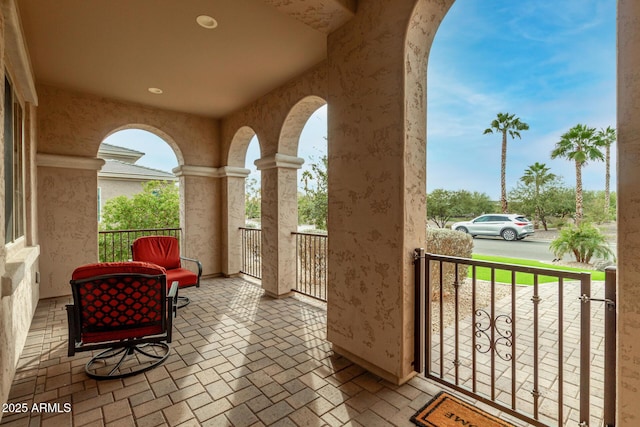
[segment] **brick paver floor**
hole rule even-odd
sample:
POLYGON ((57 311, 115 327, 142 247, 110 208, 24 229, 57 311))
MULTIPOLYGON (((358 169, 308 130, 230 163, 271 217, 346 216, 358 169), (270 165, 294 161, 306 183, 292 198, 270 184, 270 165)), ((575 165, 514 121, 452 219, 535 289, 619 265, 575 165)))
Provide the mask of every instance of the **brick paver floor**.
POLYGON ((190 288, 183 291, 193 302, 179 311, 175 323, 171 355, 163 365, 143 374, 121 380, 95 381, 85 376, 84 365, 89 357, 82 353, 67 358, 67 327, 65 307, 70 298, 54 298, 40 301, 19 364, 8 401, 19 412, 26 402, 27 412, 3 413, 2 426, 199 426, 333 426, 344 425, 383 426, 387 425, 410 426, 409 418, 441 389, 418 377, 400 387, 387 382, 333 353, 326 339, 326 308, 299 300, 295 297, 277 300, 263 296, 260 286, 237 278, 204 280, 200 288, 190 288), (33 403, 49 403, 49 408, 37 413, 31 410, 33 403))
MULTIPOLYGON (((85 376, 84 365, 90 356, 81 353, 71 358, 67 357, 67 325, 64 305, 70 302, 69 297, 40 300, 19 364, 7 403, 19 411, 23 403, 28 410, 16 413, 5 413, 0 424, 8 426, 266 426, 411 426, 410 417, 444 387, 417 376, 401 387, 389 383, 333 353, 326 339, 326 310, 324 306, 295 297, 277 300, 265 297, 258 285, 238 278, 204 280, 202 286, 181 291, 191 298, 191 304, 177 313, 171 355, 163 365, 143 374, 121 380, 95 381, 85 376), (31 411, 33 403, 49 404, 40 411, 31 411)), ((524 423, 510 419, 516 426, 524 423)))

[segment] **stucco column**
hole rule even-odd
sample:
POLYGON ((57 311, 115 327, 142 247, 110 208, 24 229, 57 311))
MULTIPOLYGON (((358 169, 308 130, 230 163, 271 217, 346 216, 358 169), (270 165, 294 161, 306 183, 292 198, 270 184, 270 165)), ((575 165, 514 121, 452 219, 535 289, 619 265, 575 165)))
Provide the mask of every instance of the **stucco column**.
POLYGON ((221 270, 220 256, 222 244, 221 228, 221 199, 220 182, 217 168, 198 166, 182 165, 172 170, 179 179, 181 204, 180 223, 183 230, 183 240, 181 244, 181 251, 182 255, 200 260, 203 265, 203 276, 220 274, 221 270))
POLYGON ((640 425, 640 347, 640 257, 640 167, 640 100, 640 3, 635 0, 618 0, 618 103, 617 107, 618 165, 617 189, 618 199, 618 278, 617 300, 618 322, 617 365, 617 423, 622 426, 631 426, 640 425))
POLYGON ((46 298, 71 294, 69 283, 73 270, 81 265, 98 261, 97 184, 97 173, 105 163, 102 159, 85 157, 44 154, 37 154, 38 235, 41 250, 40 263, 41 278, 40 293, 41 298, 46 298))
POLYGON ((245 179, 250 174, 250 169, 226 166, 219 169, 218 175, 221 179, 222 191, 223 238, 222 259, 222 273, 227 277, 239 274, 242 264, 242 247, 240 227, 245 226, 245 179))
POLYGON ((296 258, 295 237, 291 233, 297 231, 297 171, 305 161, 300 158, 280 154, 277 154, 254 161, 261 173, 261 217, 262 239, 262 286, 266 294, 273 297, 280 297, 288 295, 295 284, 296 270, 296 258))
POLYGON ((328 63, 329 225, 329 259, 327 336, 335 351, 390 381, 400 384, 413 376, 414 275, 412 265, 414 249, 426 245, 426 66, 430 45, 439 24, 453 1, 407 0, 359 2, 356 17, 328 37, 328 63))

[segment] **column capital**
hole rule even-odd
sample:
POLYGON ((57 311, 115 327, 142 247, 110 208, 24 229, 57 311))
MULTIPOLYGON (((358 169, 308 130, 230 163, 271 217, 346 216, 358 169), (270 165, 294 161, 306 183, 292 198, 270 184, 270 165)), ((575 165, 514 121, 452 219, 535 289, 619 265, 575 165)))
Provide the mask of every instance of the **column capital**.
POLYGON ((181 165, 171 170, 177 177, 188 176, 192 176, 216 178, 233 177, 245 178, 250 174, 250 170, 244 168, 228 166, 224 166, 219 168, 200 166, 181 165))
POLYGON ((258 170, 264 170, 276 168, 299 169, 301 168, 303 163, 304 163, 304 159, 298 157, 292 156, 276 153, 276 154, 259 159, 254 162, 258 170))
POLYGON ((189 176, 206 177, 210 177, 214 178, 218 177, 218 168, 202 166, 181 165, 171 170, 178 177, 189 176))
POLYGON ((36 162, 38 166, 45 167, 65 168, 72 169, 94 170, 99 171, 105 163, 105 160, 98 158, 75 156, 38 153, 36 156, 36 162))
POLYGON ((251 172, 249 169, 237 167, 229 166, 224 166, 218 169, 218 177, 222 178, 229 177, 246 178, 251 172))

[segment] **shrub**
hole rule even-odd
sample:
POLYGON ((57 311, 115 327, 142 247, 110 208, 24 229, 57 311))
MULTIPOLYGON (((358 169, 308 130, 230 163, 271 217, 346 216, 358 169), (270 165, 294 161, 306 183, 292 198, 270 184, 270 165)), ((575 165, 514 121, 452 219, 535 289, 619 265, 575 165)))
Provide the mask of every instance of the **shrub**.
POLYGON ((560 230, 567 226, 569 224, 566 219, 562 218, 558 218, 558 219, 554 221, 552 227, 554 227, 560 230))
POLYGON ((577 226, 570 226, 561 230, 559 237, 551 242, 550 248, 558 259, 567 253, 571 252, 574 256, 577 262, 585 263, 589 263, 593 256, 605 259, 615 258, 613 253, 607 245, 605 237, 602 232, 590 223, 584 222, 577 226))
MULTIPOLYGON (((473 240, 471 236, 465 233, 447 229, 432 229, 428 228, 426 235, 426 251, 433 254, 470 258, 473 250, 473 240)), ((443 274, 443 287, 445 296, 454 291, 455 273, 455 264, 445 263, 443 274)), ((432 297, 436 298, 439 292, 440 268, 440 263, 431 263, 430 278, 432 286, 432 297)), ((462 265, 458 270, 458 275, 460 282, 467 277, 468 267, 462 265)))

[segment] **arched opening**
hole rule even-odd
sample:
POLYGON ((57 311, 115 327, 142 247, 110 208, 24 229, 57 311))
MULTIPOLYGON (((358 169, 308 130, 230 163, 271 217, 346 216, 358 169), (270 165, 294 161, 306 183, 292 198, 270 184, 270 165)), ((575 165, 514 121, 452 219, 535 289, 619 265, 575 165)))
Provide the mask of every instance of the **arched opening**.
POLYGON ((327 186, 328 178, 327 133, 327 104, 318 108, 310 115, 300 133, 298 147, 298 156, 304 160, 302 167, 298 171, 298 231, 327 232, 328 200, 328 190, 327 186))
POLYGON ((225 217, 224 236, 226 244, 226 250, 223 254, 223 270, 225 274, 230 275, 240 273, 257 278, 262 278, 262 235, 260 230, 261 224, 262 200, 261 175, 254 163, 261 155, 261 145, 256 133, 250 126, 244 126, 237 130, 230 144, 227 165, 223 174, 225 194, 225 204, 223 210, 225 217))
MULTIPOLYGON (((439 28, 430 52, 427 85, 428 126, 427 217, 432 220, 446 198, 431 198, 437 191, 450 192, 447 209, 441 217, 463 215, 469 219, 486 212, 472 212, 472 200, 466 205, 453 198, 453 193, 484 194, 492 201, 491 212, 501 212, 502 134, 498 131, 488 132, 499 113, 512 114, 528 125, 513 139, 507 131, 508 151, 505 175, 509 213, 542 214, 534 203, 536 181, 521 179, 537 170, 565 178, 561 184, 548 181, 557 188, 574 186, 574 166, 571 162, 552 160, 551 153, 564 134, 578 123, 585 123, 596 132, 616 124, 615 5, 592 2, 537 2, 530 4, 499 1, 486 4, 464 0, 456 0, 439 28)), ((564 366, 576 365, 578 351, 566 344, 554 347, 549 353, 534 356, 539 335, 555 336, 561 341, 565 330, 580 330, 578 319, 554 318, 564 295, 575 301, 581 294, 579 289, 559 280, 540 287, 549 291, 540 301, 530 293, 514 291, 518 281, 514 278, 498 279, 494 282, 513 282, 506 285, 496 284, 494 295, 484 305, 500 306, 500 291, 505 298, 496 313, 506 313, 511 324, 521 325, 506 332, 514 337, 510 357, 515 354, 527 355, 512 365, 514 384, 495 384, 498 395, 509 388, 533 390, 547 397, 514 396, 512 406, 530 405, 545 423, 579 423, 577 406, 562 400, 564 366), (551 371, 550 384, 540 385, 538 375, 525 379, 522 373, 559 358, 562 365, 551 371), (541 324, 539 334, 526 325, 541 324)), ((551 261, 554 257, 544 236, 544 231, 536 230, 537 242, 517 242, 507 247, 489 248, 491 238, 475 238, 473 254, 517 258, 551 261), (539 258, 525 251, 535 243, 544 249, 539 258)), ((451 294, 438 309, 441 313, 482 298, 481 282, 474 272, 474 278, 456 283, 455 300, 451 294)), ((585 189, 602 190, 605 184, 605 163, 590 162, 584 171, 585 189)), ((470 358, 480 366, 488 364, 472 354, 455 361, 456 365, 469 371, 455 380, 467 385, 472 372, 470 358)), ((602 406, 602 394, 593 390, 603 385, 603 371, 592 374, 591 403, 602 406)), ((557 191, 540 200, 543 209, 564 208, 568 203, 550 197, 564 196, 566 192, 557 191)), ((479 317, 478 312, 466 315, 477 325, 455 324, 467 337, 478 332, 479 317)), ((602 322, 592 322, 592 336, 603 336, 602 322)), ((593 346, 590 358, 603 359, 603 349, 593 346)), ((435 351, 443 350, 435 340, 425 345, 435 351)), ((594 291, 603 292, 593 274, 594 291)), ((501 230, 489 231, 479 226, 474 230, 489 234, 501 230)), ((580 385, 581 398, 590 390, 580 385)), ((448 220, 438 225, 446 227, 456 220, 448 220)), ((568 205, 576 199, 569 192, 568 205)), ((452 337, 443 333, 443 343, 452 337)), ((439 363, 450 364, 446 357, 439 363)), ((454 327, 453 320, 444 326, 454 327)))
POLYGON ((325 100, 315 95, 305 97, 292 107, 283 124, 280 135, 278 153, 298 159, 302 162, 297 171, 297 204, 298 230, 301 226, 304 229, 314 228, 323 231, 327 230, 327 177, 328 167, 327 144, 327 105, 325 100))
POLYGON ((245 223, 247 227, 251 227, 260 228, 261 220, 261 201, 262 197, 261 184, 261 175, 255 165, 255 161, 261 158, 260 149, 260 144, 257 135, 254 134, 247 147, 245 159, 245 166, 250 172, 245 181, 245 223))
POLYGON ((129 248, 132 239, 145 234, 168 234, 180 237, 180 213, 184 208, 180 195, 178 178, 171 171, 180 164, 173 148, 169 143, 154 133, 144 129, 129 128, 113 132, 102 141, 97 155, 106 162, 98 174, 99 261, 123 261, 130 259, 129 248))
POLYGON ((298 145, 298 156, 304 160, 302 167, 298 170, 297 177, 298 184, 297 189, 298 226, 295 236, 296 258, 296 278, 294 290, 322 301, 327 301, 328 253, 328 160, 327 143, 327 105, 325 104, 318 108, 309 116, 300 133, 298 145))
POLYGON ((261 146, 257 135, 251 127, 244 126, 236 132, 230 146, 228 162, 228 166, 246 169, 246 175, 244 179, 244 226, 255 228, 260 228, 261 219, 260 215, 261 211, 261 176, 254 162, 261 158, 261 146))

